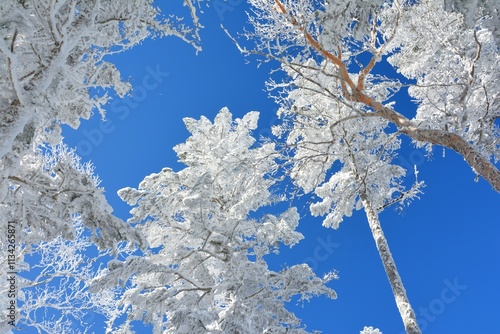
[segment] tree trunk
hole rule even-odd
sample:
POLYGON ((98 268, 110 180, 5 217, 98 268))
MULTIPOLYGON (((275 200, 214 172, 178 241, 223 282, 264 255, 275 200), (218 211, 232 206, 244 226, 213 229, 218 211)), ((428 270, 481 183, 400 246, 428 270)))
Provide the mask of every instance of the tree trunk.
POLYGON ((361 194, 361 199, 375 242, 394 295, 398 309, 402 318, 405 328, 407 334, 421 334, 421 331, 417 323, 416 317, 406 294, 406 291, 398 272, 386 239, 382 230, 378 215, 373 208, 371 202, 366 194, 361 194))

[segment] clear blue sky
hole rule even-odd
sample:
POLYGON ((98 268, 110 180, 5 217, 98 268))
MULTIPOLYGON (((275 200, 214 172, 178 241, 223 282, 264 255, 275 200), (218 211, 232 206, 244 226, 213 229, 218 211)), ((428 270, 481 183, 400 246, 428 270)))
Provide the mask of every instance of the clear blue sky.
MULTIPOLYGON (((127 100, 117 100, 108 108, 107 123, 102 123, 98 115, 83 123, 77 132, 65 128, 64 135, 68 144, 76 147, 86 160, 92 160, 106 190, 107 197, 119 217, 127 220, 129 208, 116 195, 117 190, 127 186, 136 187, 144 177, 165 167, 181 168, 171 147, 186 140, 188 135, 181 118, 204 115, 211 119, 226 105, 237 118, 254 109, 262 113, 256 135, 270 135, 270 127, 278 122, 275 116, 276 107, 264 90, 264 83, 275 63, 258 68, 255 62, 248 64, 219 26, 221 22, 233 32, 240 31, 245 21, 245 4, 235 0, 224 11, 208 8, 202 18, 205 28, 201 31, 203 50, 198 56, 192 47, 175 38, 150 40, 126 53, 110 58, 134 87, 135 95, 127 100)), ((412 169, 415 163, 420 171, 419 178, 425 180, 427 185, 422 196, 401 214, 390 208, 381 214, 381 220, 391 249, 424 333, 495 333, 499 311, 500 255, 499 195, 484 181, 474 182, 474 175, 464 160, 451 151, 435 148, 433 158, 428 160, 423 151, 412 148, 408 141, 399 159, 403 166, 412 169)), ((324 333, 358 333, 366 325, 378 327, 386 334, 400 334, 403 327, 394 299, 363 212, 358 212, 342 223, 338 231, 321 227, 321 219, 311 217, 305 207, 300 209, 303 217, 299 229, 307 237, 293 249, 283 249, 279 256, 270 258, 272 269, 305 261, 320 275, 333 269, 338 270, 340 279, 330 284, 338 293, 338 300, 315 299, 301 307, 289 305, 311 330, 320 330, 324 333)), ((398 101, 397 108, 412 108, 403 101, 398 101)))

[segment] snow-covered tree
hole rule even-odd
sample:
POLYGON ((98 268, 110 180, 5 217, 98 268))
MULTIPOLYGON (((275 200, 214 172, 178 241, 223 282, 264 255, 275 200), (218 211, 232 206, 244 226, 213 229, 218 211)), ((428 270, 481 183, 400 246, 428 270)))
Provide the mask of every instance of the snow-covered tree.
MULTIPOLYGON (((10 225, 15 226, 16 235, 12 242, 1 237, 0 246, 3 250, 15 245, 17 254, 15 263, 21 264, 33 248, 40 250, 43 245, 52 245, 53 253, 58 251, 57 246, 68 251, 67 257, 72 260, 77 249, 65 247, 62 239, 80 246, 82 236, 74 226, 74 215, 92 232, 90 240, 102 250, 116 247, 118 241, 127 240, 145 248, 144 239, 126 223, 114 217, 90 165, 81 165, 77 156, 60 143, 62 123, 77 129, 81 119, 87 119, 96 111, 105 117, 105 105, 110 99, 110 91, 121 97, 130 91, 131 85, 121 80, 119 70, 105 58, 110 55, 128 50, 147 38, 174 36, 181 38, 199 50, 199 44, 197 8, 200 1, 192 0, 178 1, 186 6, 186 15, 192 20, 186 20, 161 12, 151 0, 118 1, 114 0, 72 0, 68 1, 6 0, 0 3, 0 138, 0 215, 3 220, 0 230, 6 236, 10 225)), ((72 299, 71 294, 88 294, 88 289, 67 276, 62 294, 72 299)), ((34 320, 26 308, 36 309, 60 302, 48 297, 39 305, 25 303, 26 321, 34 320)), ((59 261, 58 257, 48 257, 43 261, 48 268, 56 268, 59 264, 48 261, 59 261)), ((3 292, 9 283, 2 279, 3 292)), ((38 316, 37 321, 49 321, 38 316)), ((73 273, 65 270, 61 275, 73 273)), ((63 326, 61 332, 67 332, 63 326)))
MULTIPOLYGON (((199 50, 197 0, 184 0, 191 22, 161 13, 151 0, 118 1, 114 0, 5 0, 0 3, 0 206, 0 214, 8 223, 0 227, 1 235, 9 235, 9 223, 17 225, 18 266, 27 273, 19 280, 21 325, 44 331, 70 332, 71 322, 79 322, 83 315, 69 303, 76 300, 81 310, 94 310, 109 319, 109 332, 128 332, 134 319, 152 323, 156 332, 181 333, 212 332, 305 332, 298 319, 283 306, 294 296, 304 299, 323 294, 334 299, 336 293, 324 284, 335 276, 331 273, 319 279, 307 265, 296 265, 277 272, 269 269, 264 258, 283 244, 293 246, 302 236, 294 230, 299 220, 295 207, 278 214, 273 206, 285 198, 272 194, 280 156, 272 144, 257 145, 249 133, 256 127, 258 115, 253 112, 234 122, 228 110, 222 110, 214 121, 185 119, 192 136, 175 150, 187 167, 177 173, 167 168, 146 178, 137 189, 124 188, 119 195, 134 207, 131 222, 141 224, 138 230, 114 217, 89 166, 82 166, 76 156, 59 143, 61 123, 76 127, 96 110, 103 116, 112 91, 123 97, 131 88, 105 56, 129 49, 149 37, 178 36, 199 50), (117 241, 128 239, 146 251, 145 256, 129 256, 111 261, 96 278, 96 268, 82 255, 92 243, 118 257, 117 241), (41 263, 28 268, 24 256, 37 253, 41 263), (124 285, 126 290, 119 303, 113 302, 116 285, 124 285), (63 318, 39 318, 49 309, 63 318), (125 325, 118 322, 122 314, 129 313, 125 325), (89 280, 98 296, 89 294, 89 280), (34 279, 30 270, 41 270, 34 279), (85 237, 83 225, 91 231, 85 237)), ((289 77, 285 82, 269 82, 270 90, 276 90, 285 123, 274 132, 286 138, 293 181, 307 192, 314 192, 320 201, 311 205, 313 215, 325 215, 324 225, 335 228, 356 209, 364 209, 408 333, 421 333, 380 226, 378 214, 389 205, 408 202, 418 194, 422 185, 416 177, 408 188, 407 171, 393 163, 404 134, 420 146, 441 145, 460 153, 475 172, 500 192, 499 147, 499 30, 499 0, 460 1, 454 0, 394 1, 248 0, 254 6, 249 18, 255 30, 245 33, 254 44, 250 52, 244 45, 240 50, 278 60, 289 77), (415 114, 399 110, 392 97, 404 87, 418 106, 415 114), (382 73, 388 65, 400 72, 392 78, 382 73)), ((1 238, 0 248, 5 251, 9 245, 1 238)), ((380 332, 369 327, 362 332, 380 332)), ((0 330, 9 330, 4 321, 0 330)))
MULTIPOLYGON (((105 57, 131 48, 147 38, 174 35, 192 44, 199 50, 197 3, 190 0, 182 1, 188 6, 187 15, 192 17, 191 23, 184 23, 180 18, 161 13, 152 0, 118 1, 87 1, 75 0, 69 1, 7 0, 0 3, 0 102, 2 109, 0 116, 0 172, 1 194, 9 193, 18 197, 15 201, 27 203, 21 210, 25 224, 31 224, 32 233, 44 234, 39 240, 55 237, 59 232, 68 235, 63 221, 73 212, 64 212, 50 209, 67 206, 71 202, 72 210, 81 209, 90 212, 79 212, 85 224, 92 229, 100 228, 105 236, 112 229, 115 237, 122 233, 117 230, 125 226, 114 219, 107 219, 107 228, 102 225, 102 217, 89 217, 92 213, 103 209, 103 195, 90 199, 97 189, 90 190, 94 183, 76 175, 72 163, 54 161, 48 171, 40 170, 47 167, 36 152, 40 145, 57 145, 60 141, 61 123, 77 129, 81 119, 87 119, 97 110, 104 118, 105 114, 104 105, 110 100, 110 90, 123 97, 130 89, 131 85, 121 80, 119 71, 105 57), (49 214, 57 221, 50 221, 48 211, 55 211, 49 214), (40 176, 42 172, 45 179, 32 179, 40 176), (86 204, 79 201, 86 197, 86 204)), ((10 210, 14 216, 18 207, 4 207, 8 201, 11 205, 13 199, 2 198, 3 203, 0 210, 10 210)), ((101 241, 101 246, 111 246, 108 241, 101 241)))
MULTIPOLYGON (((48 241, 59 236, 72 240, 75 236, 72 219, 75 214, 79 215, 82 222, 93 232, 92 241, 102 249, 113 248, 118 241, 125 240, 138 243, 141 247, 146 245, 140 234, 134 231, 132 227, 112 214, 112 209, 105 199, 102 188, 98 188, 100 181, 93 173, 93 166, 89 163, 83 164, 73 150, 69 149, 63 144, 52 146, 47 145, 39 148, 32 154, 25 154, 16 173, 6 176, 7 182, 0 184, 0 214, 5 221, 15 222, 18 230, 18 244, 29 248, 31 244, 36 244, 42 241, 48 241)), ((2 225, 1 230, 5 232, 8 226, 2 225)))
POLYGON ((476 26, 478 19, 484 20, 483 25, 491 31, 498 44, 500 43, 500 0, 436 0, 436 4, 442 4, 444 1, 444 10, 451 12, 456 12, 464 15, 464 21, 467 26, 472 27, 476 26))
POLYGON ((0 298, 3 316, 0 325, 0 332, 12 330, 25 331, 27 327, 34 328, 41 333, 59 332, 64 333, 80 332, 81 328, 92 324, 83 324, 81 318, 90 312, 102 314, 105 318, 116 317, 114 294, 109 288, 98 295, 91 295, 89 289, 90 281, 100 270, 96 263, 107 254, 117 255, 123 252, 118 240, 127 240, 142 247, 147 246, 144 238, 128 224, 112 215, 112 211, 103 194, 103 189, 98 187, 100 181, 93 173, 93 167, 89 163, 82 165, 76 155, 64 145, 44 146, 32 154, 25 154, 16 174, 7 176, 8 182, 0 184, 0 215, 5 222, 0 227, 0 240, 1 262, 8 267, 2 271, 0 298), (7 309, 14 302, 14 307, 7 309))
POLYGON ((399 148, 400 137, 405 134, 418 146, 439 145, 453 150, 464 157, 478 178, 482 177, 500 192, 499 149, 500 94, 497 88, 500 83, 498 36, 498 0, 470 1, 467 6, 472 12, 464 17, 465 7, 460 7, 461 1, 338 1, 248 0, 252 7, 248 18, 253 28, 244 33, 246 40, 238 43, 240 51, 279 61, 287 76, 283 82, 270 80, 269 85, 281 107, 278 113, 284 117, 283 125, 274 129, 276 135, 286 136, 287 146, 293 150, 289 160, 294 164, 290 176, 307 192, 314 192, 322 201, 311 205, 312 214, 325 215, 324 225, 336 228, 343 218, 350 216, 354 208, 364 208, 407 332, 421 333, 378 221, 378 213, 393 203, 406 201, 417 195, 422 184, 416 179, 413 187, 407 190, 403 187, 406 170, 390 163, 399 148), (407 86, 408 98, 416 101, 416 115, 397 108, 393 96, 407 86), (399 74, 391 76, 384 73, 391 65, 399 74))
POLYGON ((362 334, 382 334, 382 333, 379 329, 371 327, 372 326, 368 327, 365 326, 363 330, 359 333, 362 334))
MULTIPOLYGON (((500 27, 496 19, 498 12, 497 0, 471 2, 475 16, 466 20, 461 13, 445 11, 458 7, 458 1, 449 1, 446 7, 439 1, 426 0, 417 2, 383 1, 310 1, 250 0, 253 10, 249 18, 254 28, 245 36, 254 41, 253 49, 241 48, 243 52, 260 54, 280 61, 287 72, 293 72, 292 77, 303 76, 310 86, 304 88, 285 83, 270 83, 272 88, 284 88, 285 93, 294 89, 315 91, 324 97, 325 105, 329 101, 338 101, 353 108, 360 119, 381 118, 397 128, 399 135, 407 135, 419 145, 440 145, 451 149, 463 156, 475 173, 490 183, 495 190, 500 191, 500 172, 496 164, 499 156, 499 93, 497 89, 500 71, 495 65, 500 58, 494 34, 500 27), (402 87, 408 87, 408 94, 419 105, 415 116, 404 111, 398 112, 391 99, 402 87), (392 66, 400 73, 392 78, 384 74, 384 66, 392 66)), ((290 110, 290 103, 283 103, 282 113, 295 114, 301 111, 290 110)))
POLYGON ((196 8, 191 0, 184 1, 190 8, 194 23, 183 23, 181 19, 161 13, 151 0, 118 1, 78 0, 67 1, 7 0, 0 3, 0 84, 2 88, 0 103, 3 107, 0 125, 0 157, 11 151, 16 137, 22 134, 27 143, 38 142, 58 143, 60 139, 60 124, 67 124, 74 128, 78 127, 81 119, 88 119, 96 109, 104 116, 104 105, 110 100, 106 91, 113 90, 120 96, 124 96, 131 88, 129 84, 121 80, 118 70, 105 57, 131 48, 147 38, 174 35, 183 39, 199 48, 198 43, 196 8), (93 93, 91 89, 102 89, 101 93, 93 93))
MULTIPOLYGON (((417 196, 423 184, 416 179, 414 184, 408 191, 403 184, 406 169, 391 163, 400 145, 400 139, 392 133, 386 133, 387 121, 379 118, 360 119, 353 108, 340 103, 331 103, 327 106, 323 105, 322 97, 307 88, 303 91, 296 90, 291 92, 287 98, 295 100, 292 108, 302 111, 296 116, 286 133, 287 146, 294 150, 289 160, 293 163, 290 173, 293 180, 306 192, 313 191, 321 201, 311 204, 310 209, 313 216, 326 215, 322 225, 337 229, 345 217, 350 217, 355 209, 364 209, 374 238, 396 299, 397 305, 405 321, 409 333, 417 333, 408 328, 417 327, 416 318, 412 309, 382 230, 378 217, 378 213, 395 202, 404 203, 417 196), (325 109, 330 110, 329 114, 324 113, 325 109)), ((303 87, 309 87, 302 77, 298 77, 295 82, 303 87)), ((283 127, 278 127, 274 130, 278 136, 284 131, 283 127)))
MULTIPOLYGON (((14 278, 10 270, 3 270, 0 274, 0 279, 4 282, 9 282, 8 286, 3 285, 0 294, 0 302, 3 306, 0 327, 1 333, 25 333, 33 330, 39 333, 81 333, 87 330, 94 324, 89 320, 100 316, 106 319, 116 317, 120 311, 117 307, 116 300, 117 291, 110 289, 102 291, 99 295, 91 294, 89 288, 91 281, 102 269, 102 263, 112 250, 99 251, 90 239, 88 233, 79 216, 74 216, 72 222, 75 234, 71 241, 59 235, 47 242, 43 241, 29 247, 19 248, 15 250, 16 261, 8 261, 6 257, 12 253, 2 243, 1 258, 2 263, 15 263, 17 274, 14 278), (17 297, 15 306, 9 309, 13 297, 17 297)), ((121 247, 122 254, 127 254, 121 247)))
POLYGON ((269 270, 264 256, 278 250, 280 244, 294 246, 303 236, 295 231, 299 217, 294 206, 277 215, 269 213, 278 211, 272 205, 282 201, 282 197, 273 194, 272 189, 276 181, 273 176, 279 166, 275 159, 279 157, 272 143, 257 145, 250 132, 257 127, 258 113, 254 111, 235 121, 227 109, 222 109, 212 123, 204 117, 198 120, 186 118, 185 123, 191 135, 186 142, 173 148, 181 160, 187 167, 177 172, 168 168, 144 178, 138 189, 126 188, 119 191, 119 195, 133 207, 131 221, 142 224, 137 227, 146 237, 151 247, 144 257, 130 257, 124 261, 111 261, 108 266, 110 271, 94 281, 93 288, 97 291, 103 287, 112 287, 132 277, 130 285, 120 301, 122 308, 130 309, 127 321, 140 320, 153 324, 156 333, 305 333, 297 318, 283 306, 295 296, 307 301, 311 296, 320 295, 335 298, 335 292, 324 285, 336 275, 330 273, 319 279, 306 264, 299 264, 277 271, 269 270))

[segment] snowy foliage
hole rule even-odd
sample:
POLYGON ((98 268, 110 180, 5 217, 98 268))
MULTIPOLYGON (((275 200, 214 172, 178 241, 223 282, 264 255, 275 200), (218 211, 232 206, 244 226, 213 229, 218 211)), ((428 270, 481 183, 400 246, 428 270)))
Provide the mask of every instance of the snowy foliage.
MULTIPOLYGON (((6 180, 0 187, 0 215, 7 221, 15 221, 22 232, 19 236, 19 244, 29 248, 31 244, 36 244, 42 241, 48 241, 60 236, 66 239, 74 239, 75 232, 71 218, 76 214, 80 215, 82 222, 93 231, 92 241, 101 248, 112 248, 119 240, 127 240, 138 243, 142 247, 145 243, 137 232, 133 230, 131 226, 112 215, 112 209, 107 202, 103 193, 103 189, 98 187, 99 181, 93 174, 93 168, 91 164, 82 165, 73 150, 69 150, 64 144, 53 146, 46 146, 39 149, 34 153, 25 155, 15 175, 1 174, 6 180)), ((3 231, 7 226, 2 226, 3 231)))
POLYGON ((455 133, 474 146, 477 151, 488 159, 493 158, 496 162, 500 157, 500 146, 498 141, 500 130, 496 121, 500 116, 500 94, 497 88, 500 83, 500 71, 496 65, 500 62, 500 55, 491 31, 479 23, 473 28, 467 28, 464 23, 464 18, 460 14, 448 13, 432 3, 423 2, 422 4, 402 13, 400 25, 393 39, 386 47, 389 52, 388 61, 404 76, 417 82, 409 87, 409 95, 419 103, 414 124, 423 129, 442 130, 455 133), (429 29, 421 29, 422 25, 429 29))
MULTIPOLYGON (((3 0, 0 6, 0 216, 9 223, 16 224, 18 277, 19 332, 29 328, 42 332, 77 333, 76 324, 91 328, 84 316, 93 311, 108 319, 108 333, 130 333, 135 319, 153 324, 154 333, 306 333, 303 324, 283 305, 297 296, 302 301, 321 294, 334 299, 337 294, 325 284, 336 276, 332 272, 320 279, 305 263, 275 271, 269 269, 264 256, 279 250, 280 245, 294 246, 303 236, 295 230, 300 218, 294 206, 275 214, 278 202, 286 197, 274 193, 281 163, 287 157, 293 182, 318 200, 309 206, 313 215, 325 216, 324 225, 335 228, 356 209, 364 209, 408 334, 421 333, 378 220, 378 212, 395 203, 403 204, 419 195, 423 183, 417 179, 405 180, 408 171, 394 163, 404 135, 420 146, 443 145, 461 154, 477 175, 483 177, 500 192, 500 133, 499 0, 346 1, 342 0, 249 0, 251 30, 244 32, 245 44, 240 50, 278 60, 287 77, 283 82, 269 81, 269 87, 279 103, 284 122, 273 131, 286 142, 286 157, 269 142, 259 145, 250 133, 257 128, 258 113, 252 112, 237 120, 224 108, 212 122, 205 118, 184 120, 192 136, 174 149, 186 168, 176 172, 167 168, 144 179, 137 189, 123 188, 118 195, 133 207, 129 224, 114 217, 90 165, 82 165, 76 155, 60 143, 62 123, 76 128, 96 111, 103 117, 112 92, 123 98, 132 88, 106 56, 128 50, 150 37, 177 36, 200 50, 198 13, 201 0, 183 0, 190 21, 160 12, 152 0, 51 0, 3 0), (415 114, 397 110, 393 95, 405 88, 418 107, 415 114), (145 253, 134 252, 120 242, 127 239, 145 253), (399 74, 391 76, 378 74, 391 65, 399 74), (105 269, 99 267, 101 257, 114 256, 105 269), (89 248, 97 255, 89 259, 89 248)), ((7 242, 0 240, 0 260, 6 264, 7 242)), ((11 330, 4 308, 0 332, 11 330)), ((1 285, 0 303, 6 304, 6 284, 1 285)), ((362 334, 380 334, 380 330, 365 326, 362 334)), ((8 225, 0 225, 1 235, 7 235, 8 225)), ((5 284, 7 273, 2 271, 0 278, 5 284)))
MULTIPOLYGON (((118 240, 129 240, 145 248, 146 240, 128 224, 112 215, 112 210, 104 197, 103 189, 98 187, 100 181, 93 173, 93 167, 89 164, 82 165, 76 155, 64 145, 55 145, 38 148, 33 154, 25 154, 15 174, 8 175, 8 170, 0 170, 5 180, 0 186, 0 215, 5 221, 0 227, 2 263, 7 264, 7 255, 15 255, 15 260, 9 257, 9 262, 16 265, 8 271, 16 271, 17 308, 16 328, 22 331, 33 328, 42 333, 52 333, 56 331, 63 333, 78 333, 82 326, 90 326, 81 319, 89 314, 100 313, 106 318, 115 313, 115 295, 109 288, 98 295, 91 295, 89 289, 91 279, 101 270, 95 264, 103 256, 109 253, 117 254, 122 252, 118 240)), ((2 305, 7 305, 8 274, 5 269, 2 273, 1 298, 2 305)), ((0 328, 5 330, 14 328, 8 322, 10 318, 3 316, 0 328)))
POLYGON ((112 209, 107 203, 90 166, 82 166, 77 156, 60 143, 60 124, 67 124, 75 128, 79 126, 81 118, 88 119, 95 109, 104 117, 103 106, 110 100, 107 91, 114 90, 118 96, 124 96, 130 89, 130 85, 122 81, 114 65, 104 60, 106 56, 129 49, 149 37, 175 35, 198 47, 198 23, 195 2, 186 0, 193 23, 185 25, 180 18, 163 15, 149 0, 121 1, 67 1, 7 0, 0 3, 0 103, 3 107, 0 116, 0 212, 4 219, 18 223, 22 234, 21 246, 26 247, 61 236, 72 240, 75 234, 72 223, 72 215, 78 214, 86 226, 93 231, 92 241, 102 248, 113 248, 118 241, 127 240, 146 246, 140 236, 127 224, 112 215, 112 209))
MULTIPOLYGON (((114 247, 117 241, 128 240, 142 244, 143 240, 128 225, 112 215, 112 211, 96 181, 89 166, 81 166, 75 154, 60 144, 60 124, 67 124, 75 128, 79 126, 81 118, 88 119, 95 109, 104 117, 104 106, 110 98, 105 91, 113 90, 122 97, 130 90, 130 84, 121 81, 119 71, 103 57, 129 49, 149 37, 175 35, 193 43, 197 41, 197 25, 189 27, 176 19, 162 15, 150 0, 124 2, 116 1, 23 1, 7 0, 0 3, 0 103, 3 107, 0 117, 0 211, 5 220, 18 222, 23 234, 21 243, 25 248, 42 241, 49 241, 60 235, 69 239, 73 239, 72 215, 79 214, 84 224, 93 231, 92 241, 102 248, 114 247)), ((196 13, 192 7, 193 20, 197 22, 196 13)))
POLYGON ((151 250, 143 257, 130 257, 125 261, 112 261, 108 266, 110 271, 94 282, 93 289, 98 290, 103 287, 111 287, 132 277, 130 286, 119 303, 126 309, 130 308, 128 321, 141 319, 154 325, 154 333, 231 333, 305 333, 298 318, 284 308, 284 303, 297 295, 304 301, 317 294, 335 298, 335 292, 323 284, 336 276, 331 273, 319 279, 306 264, 300 264, 274 272, 267 267, 264 256, 278 250, 280 244, 294 246, 303 236, 295 230, 299 217, 296 209, 292 207, 279 215, 265 214, 266 209, 276 201, 269 190, 275 182, 272 176, 278 166, 275 160, 277 156, 273 144, 256 145, 251 133, 257 126, 258 113, 252 112, 235 121, 227 109, 222 109, 212 123, 204 117, 199 120, 185 118, 185 123, 191 135, 186 142, 175 147, 178 156, 187 167, 177 172, 168 168, 144 178, 138 189, 124 188, 118 194, 133 207, 131 221, 143 223, 138 229, 147 237, 151 250))
MULTIPOLYGON (((60 236, 47 242, 41 242, 28 249, 18 249, 17 256, 18 274, 16 278, 17 311, 15 328, 7 323, 10 319, 4 306, 2 310, 2 317, 0 323, 0 332, 5 333, 12 329, 14 333, 33 331, 40 333, 81 333, 82 328, 89 328, 94 324, 84 319, 94 318, 97 314, 109 318, 117 312, 115 292, 110 288, 97 295, 91 294, 89 290, 91 279, 99 273, 101 258, 107 255, 110 251, 98 252, 90 240, 80 218, 76 215, 72 222, 75 235, 73 240, 66 240, 60 236)), ((7 287, 3 284, 0 293, 0 303, 5 306, 9 305, 7 287)), ((7 263, 6 254, 10 254, 2 243, 1 256, 2 263, 7 263)), ((0 275, 1 281, 8 281, 9 274, 4 269, 0 275)))
MULTIPOLYGON (((51 320, 41 317, 45 309, 61 307, 63 313, 69 312, 69 302, 88 294, 89 267, 76 265, 77 258, 68 249, 64 240, 79 252, 91 242, 101 249, 115 249, 119 241, 128 240, 142 247, 146 245, 145 240, 128 224, 113 216, 111 208, 107 202, 90 165, 81 165, 77 156, 60 143, 61 123, 78 128, 81 119, 88 119, 96 110, 104 117, 104 106, 110 99, 108 92, 113 91, 122 98, 130 89, 131 85, 121 80, 119 71, 104 57, 130 49, 149 37, 177 36, 199 49, 197 1, 185 0, 192 23, 184 22, 179 18, 164 14, 149 0, 120 1, 78 0, 65 1, 5 0, 0 2, 0 104, 2 108, 0 115, 0 215, 5 223, 0 226, 0 231, 5 237, 9 222, 16 225, 16 247, 19 253, 15 263, 24 263, 24 256, 35 250, 44 254, 45 274, 51 277, 60 276, 60 287, 26 291, 19 299, 23 303, 24 325, 34 326, 41 331, 69 333, 69 322, 64 318, 51 320), (75 216, 91 231, 90 239, 84 238, 74 224, 75 216), (65 249, 68 253, 61 263, 60 254, 65 249), (80 278, 73 280, 77 271, 82 271, 80 278)), ((8 244, 1 238, 0 246, 4 251, 8 244)), ((79 322, 78 310, 74 310, 73 319, 79 322)), ((90 305, 88 301, 79 305, 84 309, 90 305)), ((8 282, 2 280, 2 292, 8 282)), ((23 281, 22 289, 31 283, 23 281)), ((25 268, 28 276, 34 273, 25 268)), ((32 284, 42 285, 41 281, 32 284)))
POLYGON ((372 326, 368 327, 365 326, 363 330, 359 333, 362 334, 382 334, 382 333, 379 329, 371 327, 372 326))
MULTIPOLYGON (((417 181, 411 191, 406 191, 401 183, 406 171, 401 167, 390 163, 400 146, 400 141, 396 134, 387 132, 388 121, 374 117, 358 117, 362 112, 356 105, 335 100, 316 90, 317 82, 333 88, 336 84, 332 67, 324 64, 321 71, 316 70, 310 63, 308 68, 301 69, 301 76, 291 73, 295 79, 289 85, 300 89, 290 89, 283 103, 284 107, 279 110, 284 114, 293 117, 293 122, 287 126, 279 126, 274 129, 276 134, 287 134, 287 145, 294 150, 290 160, 294 163, 290 174, 295 182, 307 192, 314 191, 323 201, 311 205, 312 215, 326 215, 324 226, 337 228, 344 217, 350 217, 354 208, 362 208, 359 195, 366 192, 376 208, 381 208, 397 199, 410 199, 417 195, 422 184, 417 181)), ((388 92, 383 83, 370 88, 374 95, 382 96, 388 92)))
POLYGON ((406 172, 402 167, 391 163, 399 152, 402 134, 410 137, 416 146, 442 145, 462 155, 477 176, 483 177, 500 193, 500 172, 498 168, 500 157, 500 96, 497 88, 500 82, 498 31, 498 0, 472 1, 461 7, 462 1, 333 1, 249 0, 253 7, 248 19, 253 28, 243 34, 248 40, 240 50, 246 54, 263 56, 269 60, 278 60, 287 78, 278 82, 271 79, 267 85, 281 107, 278 113, 284 118, 283 124, 274 128, 274 134, 284 138, 290 153, 289 160, 292 164, 291 177, 306 192, 313 192, 321 199, 310 207, 313 215, 325 215, 324 225, 337 228, 344 217, 349 217, 355 208, 364 209, 407 332, 418 334, 420 330, 381 228, 377 213, 393 203, 403 203, 417 196, 423 184, 415 176, 414 185, 408 190, 404 188, 406 172), (402 94, 406 85, 408 97, 418 105, 415 116, 398 108, 393 99, 396 93, 402 94), (381 75, 391 66, 398 75, 381 75))
MULTIPOLYGON (((297 124, 276 131, 282 135, 293 128, 301 127, 324 134, 316 134, 322 143, 316 160, 321 160, 324 148, 342 126, 350 132, 365 132, 371 122, 373 131, 393 132, 394 136, 407 135, 418 145, 441 145, 452 149, 463 156, 477 174, 484 177, 496 190, 500 191, 500 173, 495 165, 500 155, 500 132, 498 123, 500 96, 497 89, 500 81, 500 71, 496 65, 500 59, 494 35, 498 27, 488 23, 496 11, 489 15, 485 12, 493 2, 476 3, 476 12, 485 15, 465 19, 461 13, 444 10, 454 8, 435 1, 421 1, 416 4, 395 2, 357 2, 357 7, 340 1, 336 6, 318 1, 254 1, 250 2, 255 8, 249 19, 254 29, 244 35, 255 43, 252 50, 242 49, 247 54, 263 54, 272 59, 279 60, 289 79, 282 82, 269 81, 269 87, 281 105, 280 114, 290 117, 297 124), (407 94, 419 104, 416 115, 398 112, 391 98, 405 86, 409 86, 407 94), (377 74, 377 68, 383 69, 391 65, 401 74, 391 77, 377 74), (366 128, 358 129, 353 123, 356 118, 366 128), (335 11, 340 11, 341 21, 335 11)), ((312 183, 321 181, 321 173, 316 167, 312 183)), ((367 134, 365 144, 373 150, 372 136, 367 134)), ((302 134, 292 132, 293 137, 304 141, 302 134)))
POLYGON ((451 12, 456 12, 464 15, 465 23, 470 27, 474 27, 479 17, 483 22, 484 26, 491 30, 497 41, 497 44, 500 44, 500 1, 498 0, 436 0, 436 3, 441 4, 444 2, 444 10, 451 12))
MULTIPOLYGON (((130 85, 122 81, 116 67, 103 58, 108 55, 129 49, 149 37, 175 35, 197 46, 198 37, 197 26, 182 23, 181 19, 162 14, 153 4, 153 0, 115 1, 89 1, 75 0, 71 1, 5 0, 0 5, 0 85, 1 89, 0 102, 5 107, 0 124, 0 134, 2 141, 0 147, 0 158, 9 152, 16 136, 24 131, 32 143, 48 142, 54 144, 60 141, 60 124, 67 124, 75 128, 79 127, 80 119, 88 119, 96 109, 104 116, 103 106, 110 100, 105 91, 112 89, 121 97, 130 90, 130 85), (91 89, 101 89, 104 93, 92 94, 91 89), (27 129, 28 124, 32 129, 27 129)), ((196 11, 192 1, 188 1, 193 19, 197 23, 196 11)))

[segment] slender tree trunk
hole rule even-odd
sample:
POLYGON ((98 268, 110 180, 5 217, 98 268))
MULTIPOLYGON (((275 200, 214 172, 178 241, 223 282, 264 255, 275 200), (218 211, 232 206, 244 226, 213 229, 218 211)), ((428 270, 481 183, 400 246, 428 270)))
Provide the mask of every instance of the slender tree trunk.
POLYGON ((397 269, 386 239, 382 230, 378 215, 373 208, 371 202, 366 194, 361 194, 361 199, 375 242, 394 295, 398 309, 402 318, 405 328, 407 334, 421 334, 421 331, 417 323, 416 317, 409 301, 402 281, 397 269))

